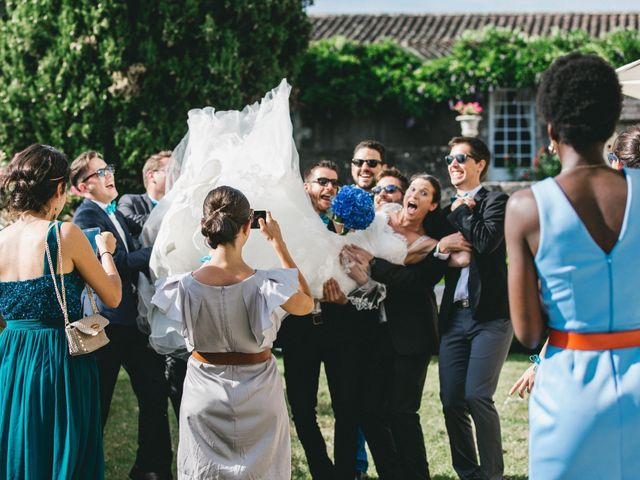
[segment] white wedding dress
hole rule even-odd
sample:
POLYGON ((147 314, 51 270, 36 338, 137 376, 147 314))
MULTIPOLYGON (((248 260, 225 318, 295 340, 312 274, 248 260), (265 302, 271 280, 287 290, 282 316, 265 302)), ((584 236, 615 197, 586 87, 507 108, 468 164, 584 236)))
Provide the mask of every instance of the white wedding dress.
MULTIPOLYGON (((303 187, 289 109, 290 86, 284 79, 278 87, 267 94, 260 102, 246 107, 241 111, 216 111, 210 107, 192 110, 188 114, 188 134, 176 149, 169 167, 172 184, 164 199, 154 208, 142 234, 145 241, 154 245, 150 265, 152 281, 197 269, 208 250, 200 230, 203 201, 208 192, 217 186, 228 185, 238 189, 246 195, 252 208, 270 210, 280 226, 291 255, 309 284, 314 297, 322 298, 322 285, 328 279, 335 278, 344 292, 349 292, 356 286, 340 265, 339 254, 344 245, 354 243, 391 262, 402 264, 407 253, 407 246, 403 237, 393 233, 384 215, 377 216, 368 230, 353 232, 343 236, 330 232, 315 211, 303 187)), ((181 325, 177 319, 170 318, 150 303, 154 287, 143 279, 140 285, 141 315, 150 323, 150 342, 159 353, 170 353, 184 348, 181 325)), ((259 231, 252 232, 242 254, 248 264, 259 269, 269 269, 281 266, 273 250, 259 231)))

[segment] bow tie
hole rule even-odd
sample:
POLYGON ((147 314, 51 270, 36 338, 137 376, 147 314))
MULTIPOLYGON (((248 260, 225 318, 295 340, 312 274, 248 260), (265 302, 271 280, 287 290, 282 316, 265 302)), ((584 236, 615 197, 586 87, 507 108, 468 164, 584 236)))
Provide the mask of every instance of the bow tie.
POLYGON ((114 200, 104 208, 105 212, 109 215, 115 214, 116 208, 116 204, 115 200, 114 200))
POLYGON ((459 194, 457 194, 451 197, 451 203, 455 202, 458 199, 466 198, 470 196, 468 195, 470 194, 466 193, 461 195, 459 194))

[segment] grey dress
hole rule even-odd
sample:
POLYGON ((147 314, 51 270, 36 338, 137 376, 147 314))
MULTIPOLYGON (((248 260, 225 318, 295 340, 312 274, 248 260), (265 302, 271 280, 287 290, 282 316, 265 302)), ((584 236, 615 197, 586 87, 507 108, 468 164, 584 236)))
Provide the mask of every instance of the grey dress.
MULTIPOLYGON (((189 359, 180 413, 180 437, 178 451, 178 479, 259 479, 270 480, 291 479, 291 463, 289 424, 282 383, 274 356, 265 362, 253 365, 215 365, 202 363, 192 357, 189 359)), ((159 281, 152 302, 169 316, 181 318, 188 351, 257 353, 271 347, 280 324, 273 312, 295 293, 298 287, 297 269, 256 270, 254 275, 237 284, 219 287, 200 283, 189 273, 159 281)))

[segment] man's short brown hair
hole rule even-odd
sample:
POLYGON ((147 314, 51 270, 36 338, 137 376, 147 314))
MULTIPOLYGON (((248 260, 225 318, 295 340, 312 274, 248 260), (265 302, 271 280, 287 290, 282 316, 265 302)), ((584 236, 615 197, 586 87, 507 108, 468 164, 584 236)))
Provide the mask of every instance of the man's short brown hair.
POLYGON ((387 164, 386 155, 386 149, 384 145, 380 142, 376 140, 368 140, 364 140, 356 145, 353 151, 354 157, 358 150, 365 148, 373 149, 379 153, 382 164, 387 164))
POLYGON ((150 156, 146 161, 143 167, 142 173, 143 181, 145 188, 147 185, 147 173, 159 170, 160 162, 165 158, 171 158, 172 150, 164 150, 150 156))
POLYGON ((461 144, 465 144, 469 146, 471 151, 471 156, 476 163, 481 160, 485 160, 485 166, 480 175, 480 181, 483 181, 486 177, 488 173, 491 156, 489 149, 483 141, 474 137, 466 137, 461 136, 457 137, 453 137, 449 142, 447 146, 452 147, 461 144))
POLYGON ((389 167, 382 170, 376 177, 376 182, 379 182, 382 178, 387 177, 393 177, 399 180, 402 189, 402 193, 405 193, 409 186, 409 181, 407 177, 400 172, 397 168, 393 167, 389 167))
POLYGON ((304 182, 308 182, 314 171, 318 168, 326 168, 335 171, 339 178, 339 170, 338 165, 334 162, 330 160, 323 159, 306 169, 303 176, 304 182))
POLYGON ((76 188, 86 177, 90 161, 94 158, 104 159, 98 151, 89 150, 82 153, 71 163, 70 170, 70 183, 76 188))

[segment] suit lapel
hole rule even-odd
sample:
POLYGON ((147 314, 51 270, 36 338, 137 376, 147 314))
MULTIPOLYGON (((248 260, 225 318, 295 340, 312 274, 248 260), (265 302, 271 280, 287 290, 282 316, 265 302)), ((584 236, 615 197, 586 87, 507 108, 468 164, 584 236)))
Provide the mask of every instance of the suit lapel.
MULTIPOLYGON (((91 209, 99 215, 103 220, 103 224, 106 224, 108 226, 107 230, 111 232, 115 236, 117 241, 119 239, 122 244, 127 246, 127 248, 131 249, 127 238, 122 238, 118 230, 109 216, 100 206, 91 200, 85 199, 85 203, 86 207, 91 209)), ((124 221, 119 223, 126 235, 126 229, 123 225, 124 221)), ((115 214, 117 218, 120 213, 116 210, 115 214)))
POLYGON ((142 197, 147 206, 148 207, 147 212, 149 212, 153 209, 153 205, 150 198, 147 193, 146 193, 142 195, 142 197))
POLYGON ((128 251, 133 251, 133 246, 130 235, 128 233, 128 229, 125 218, 124 218, 123 214, 116 210, 115 215, 116 219, 119 223, 122 230, 125 234, 126 238, 122 239, 126 246, 128 251))

